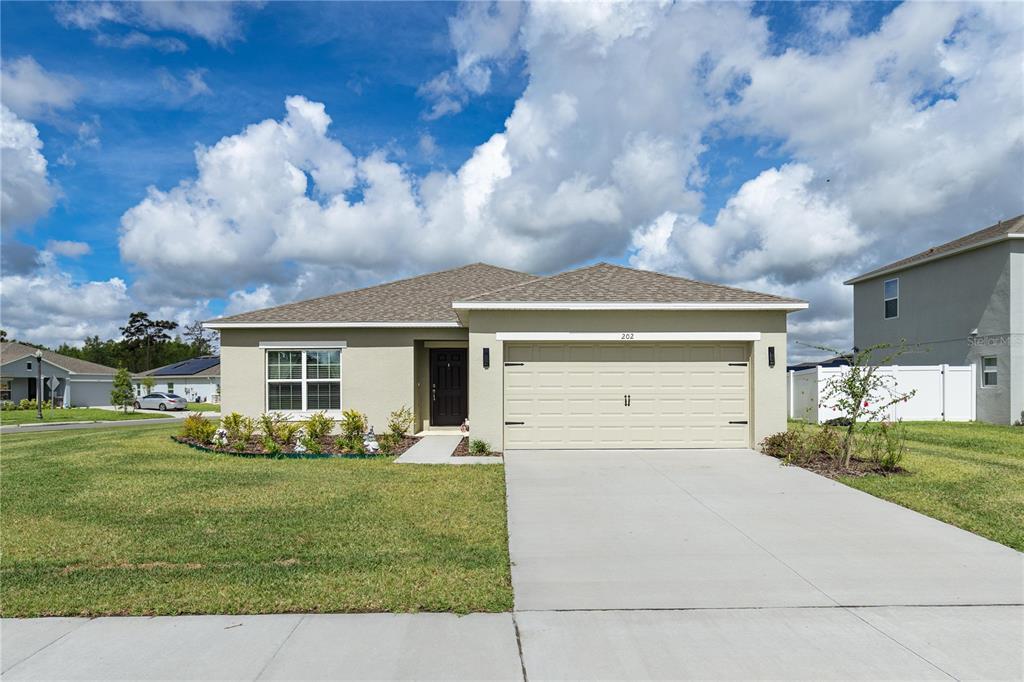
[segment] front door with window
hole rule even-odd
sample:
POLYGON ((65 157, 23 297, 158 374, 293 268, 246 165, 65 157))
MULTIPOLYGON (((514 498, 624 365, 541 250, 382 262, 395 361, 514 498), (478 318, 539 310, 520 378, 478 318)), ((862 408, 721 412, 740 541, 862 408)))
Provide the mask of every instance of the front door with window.
POLYGON ((430 349, 430 371, 431 393, 430 424, 436 426, 452 426, 461 425, 468 415, 467 366, 467 349, 430 349))

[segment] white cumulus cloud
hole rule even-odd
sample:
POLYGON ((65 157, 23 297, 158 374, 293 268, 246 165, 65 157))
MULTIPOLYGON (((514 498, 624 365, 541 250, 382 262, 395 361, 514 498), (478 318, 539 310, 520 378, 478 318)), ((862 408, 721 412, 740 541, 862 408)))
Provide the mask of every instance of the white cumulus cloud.
POLYGON ((43 144, 34 125, 20 118, 5 105, 0 104, 0 175, 2 179, 2 201, 0 205, 0 223, 6 235, 12 228, 30 225, 49 211, 58 195, 57 189, 51 182, 47 173, 47 161, 42 152, 43 144))

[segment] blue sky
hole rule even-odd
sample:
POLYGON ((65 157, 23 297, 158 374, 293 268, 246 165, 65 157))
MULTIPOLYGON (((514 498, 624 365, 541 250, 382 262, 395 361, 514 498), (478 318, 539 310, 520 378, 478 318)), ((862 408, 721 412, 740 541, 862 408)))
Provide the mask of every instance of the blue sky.
POLYGON ((1022 17, 1012 4, 922 6, 893 3, 778 3, 592 7, 422 3, 331 3, 76 5, 23 2, 0 4, 5 109, 23 129, 24 183, 37 182, 40 199, 4 222, 4 326, 21 337, 50 343, 113 334, 128 310, 144 309, 185 322, 478 260, 544 273, 602 259, 807 298, 813 309, 794 317, 794 334, 811 342, 849 343, 850 303, 843 276, 1021 212, 1023 202, 1004 178, 1022 170, 1020 68, 1022 17), (25 292, 46 292, 34 310, 19 302, 25 292), (306 186, 292 189, 294 168, 306 186), (43 156, 45 171, 29 162, 43 156))

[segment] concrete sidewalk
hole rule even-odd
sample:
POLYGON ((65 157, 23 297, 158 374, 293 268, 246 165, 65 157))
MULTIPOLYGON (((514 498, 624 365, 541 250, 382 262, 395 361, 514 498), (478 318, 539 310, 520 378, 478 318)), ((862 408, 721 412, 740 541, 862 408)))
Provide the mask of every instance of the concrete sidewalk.
POLYGON ((75 618, 11 619, 0 622, 1 677, 6 680, 258 680, 376 679, 523 680, 512 614, 399 614, 199 616, 79 619, 75 618))
POLYGON ((132 427, 179 423, 182 417, 170 417, 166 418, 157 418, 130 420, 71 422, 57 422, 23 425, 0 426, 0 434, 21 434, 51 431, 107 428, 132 427))

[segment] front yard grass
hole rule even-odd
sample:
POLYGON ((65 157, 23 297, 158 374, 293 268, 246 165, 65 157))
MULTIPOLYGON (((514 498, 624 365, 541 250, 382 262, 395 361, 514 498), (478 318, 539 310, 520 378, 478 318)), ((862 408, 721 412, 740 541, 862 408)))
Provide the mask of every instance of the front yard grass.
POLYGON ((906 426, 909 451, 902 464, 909 474, 890 476, 871 475, 839 478, 845 484, 957 526, 1024 552, 1024 428, 977 423, 927 422, 907 422, 906 426))
POLYGON ((194 412, 219 412, 220 408, 219 404, 205 402, 207 403, 188 402, 187 411, 194 412))
POLYGON ((89 408, 47 409, 43 408, 43 420, 37 419, 37 410, 12 410, 0 411, 0 425, 12 425, 28 423, 66 422, 99 421, 113 421, 154 418, 167 415, 157 415, 129 411, 127 412, 89 408))
POLYGON ((1 517, 0 616, 136 614, 439 611, 507 611, 512 607, 502 466, 396 466, 387 459, 276 460, 243 458, 200 452, 169 440, 176 426, 162 425, 126 430, 110 429, 4 435, 0 473, 1 517))

